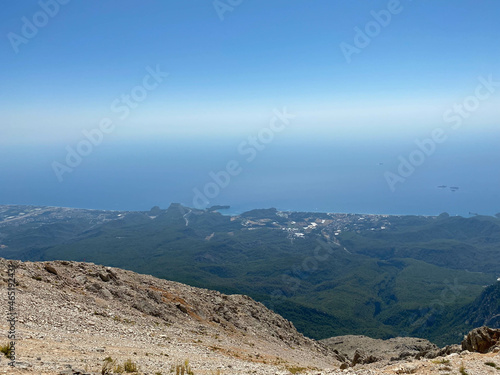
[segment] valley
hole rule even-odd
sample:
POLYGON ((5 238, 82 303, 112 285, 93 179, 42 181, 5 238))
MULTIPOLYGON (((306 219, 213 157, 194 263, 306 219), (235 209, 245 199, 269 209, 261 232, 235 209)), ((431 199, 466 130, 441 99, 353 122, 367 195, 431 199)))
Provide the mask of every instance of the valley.
POLYGON ((316 340, 334 336, 357 334, 384 339, 400 336, 414 336, 428 339, 439 345, 458 343, 468 330, 482 322, 478 321, 457 322, 449 317, 456 317, 456 311, 470 307, 488 285, 495 285, 500 272, 500 260, 497 255, 500 245, 500 218, 487 216, 464 217, 436 216, 400 216, 330 213, 283 212, 272 209, 253 210, 237 216, 225 216, 215 211, 198 210, 173 203, 168 209, 155 208, 145 212, 88 210, 48 207, 0 206, 0 257, 34 261, 63 260, 84 261, 122 268, 225 293, 246 294, 293 322, 301 333, 316 340))

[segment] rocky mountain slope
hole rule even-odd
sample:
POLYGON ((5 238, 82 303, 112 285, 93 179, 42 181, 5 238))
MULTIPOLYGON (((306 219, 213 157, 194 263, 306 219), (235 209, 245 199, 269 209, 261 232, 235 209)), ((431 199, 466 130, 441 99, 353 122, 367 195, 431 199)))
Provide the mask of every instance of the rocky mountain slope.
POLYGON ((461 311, 460 315, 461 319, 465 318, 466 324, 473 327, 485 326, 500 327, 500 282, 499 282, 486 288, 483 292, 474 302, 467 306, 461 311))
POLYGON ((432 331, 433 327, 438 326, 443 333, 440 337, 446 339, 443 341, 452 341, 452 338, 461 337, 466 333, 476 328, 484 326, 495 327, 500 327, 500 282, 497 282, 484 288, 481 294, 472 302, 458 309, 449 308, 435 318, 431 325, 425 327, 428 336, 433 336, 432 331))
MULTIPOLYGON (((16 367, 11 369, 5 356, 0 361, 0 374, 35 374, 39 375, 68 374, 101 374, 107 369, 109 373, 120 373, 137 368, 139 374, 164 374, 176 373, 176 366, 187 363, 194 374, 298 374, 396 374, 411 373, 422 374, 457 373, 463 365, 469 375, 499 373, 495 366, 500 367, 500 353, 490 347, 485 355, 459 350, 454 354, 441 353, 442 358, 413 358, 383 359, 374 363, 360 361, 354 366, 332 347, 305 337, 296 331, 293 324, 248 297, 241 295, 227 295, 124 270, 87 263, 62 261, 44 262, 28 262, 8 261, 0 258, 0 288, 6 294, 2 300, 7 301, 8 271, 9 264, 15 263, 16 294, 15 309, 19 316, 16 325, 16 367)), ((7 344, 8 323, 5 318, 0 324, 0 345, 7 344)), ((479 334, 469 340, 471 347, 485 347, 479 334)), ((417 339, 415 351, 434 347, 430 343, 417 339)), ((485 331, 484 335, 497 340, 499 335, 485 331)), ((2 317, 7 315, 8 304, 4 303, 2 317)), ((376 355, 383 357, 382 346, 376 355)))
MULTIPOLYGON (((275 374, 277 368, 283 369, 296 367, 321 368, 339 367, 340 362, 333 351, 297 332, 293 324, 248 297, 241 295, 226 295, 119 269, 78 262, 56 261, 35 263, 17 261, 16 280, 17 284, 16 307, 18 314, 16 355, 19 367, 33 370, 37 374, 55 374, 70 366, 90 372, 100 373, 103 361, 107 357, 124 361, 130 358, 146 373, 169 373, 172 366, 188 360, 199 374, 220 370, 235 374, 244 373, 275 374)), ((1 259, 0 263, 1 277, 0 286, 7 297, 8 261, 1 259)), ((0 326, 5 333, 8 323, 2 322, 0 326)), ((3 333, 3 345, 8 341, 3 333)), ((5 367, 8 361, 1 361, 5 367)))

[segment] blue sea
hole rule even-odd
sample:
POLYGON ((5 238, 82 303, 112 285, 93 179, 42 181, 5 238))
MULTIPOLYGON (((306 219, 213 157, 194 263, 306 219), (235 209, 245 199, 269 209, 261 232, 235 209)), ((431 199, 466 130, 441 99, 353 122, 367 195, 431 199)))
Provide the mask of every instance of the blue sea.
POLYGON ((408 161, 412 152, 418 149, 412 137, 393 139, 381 136, 376 139, 318 139, 314 137, 276 139, 258 149, 250 145, 245 138, 226 138, 128 141, 108 140, 95 148, 70 172, 64 172, 61 183, 52 169, 54 160, 64 165, 68 146, 75 148, 78 142, 44 145, 13 145, 0 149, 0 204, 27 204, 115 210, 147 210, 157 205, 165 209, 174 201, 192 207, 202 203, 208 205, 230 205, 229 214, 237 214, 251 209, 275 207, 281 210, 354 213, 436 215, 445 212, 454 215, 468 216, 472 213, 491 215, 500 212, 500 139, 486 135, 474 138, 457 137, 437 146, 430 155, 416 153, 413 160, 418 162, 410 174, 406 168, 404 177, 397 173, 403 159, 408 161), (387 173, 402 177, 391 189, 387 181, 387 173))

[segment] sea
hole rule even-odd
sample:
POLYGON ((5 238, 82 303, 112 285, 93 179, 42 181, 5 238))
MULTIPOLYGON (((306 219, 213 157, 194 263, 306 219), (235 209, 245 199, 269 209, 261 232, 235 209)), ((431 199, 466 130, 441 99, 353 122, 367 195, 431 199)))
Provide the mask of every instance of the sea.
POLYGON ((291 211, 408 215, 437 215, 444 212, 467 217, 473 215, 494 215, 500 212, 500 139, 487 135, 473 139, 456 137, 440 144, 419 146, 413 137, 394 139, 381 135, 374 138, 301 138, 265 139, 266 143, 253 143, 247 138, 216 137, 172 139, 108 140, 88 150, 76 141, 46 144, 6 144, 0 150, 0 204, 19 204, 113 210, 148 210, 154 206, 166 208, 173 202, 191 207, 202 208, 215 205, 229 205, 230 209, 221 212, 234 215, 253 209, 274 207, 280 210, 291 211))

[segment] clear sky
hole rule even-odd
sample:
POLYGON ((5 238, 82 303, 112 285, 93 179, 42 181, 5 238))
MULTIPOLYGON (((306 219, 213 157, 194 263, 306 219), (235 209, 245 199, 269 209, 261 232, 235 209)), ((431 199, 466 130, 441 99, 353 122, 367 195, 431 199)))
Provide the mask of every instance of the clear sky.
MULTIPOLYGON (((136 0, 62 1, 54 8, 55 0, 15 1, 3 1, 0 17, 0 144, 73 143, 81 139, 81 130, 97 128, 102 118, 110 118, 117 126, 108 139, 146 139, 243 135, 267 125, 274 108, 286 108, 297 115, 298 133, 328 136, 343 134, 351 136, 383 136, 400 133, 419 135, 442 124, 445 111, 474 93, 480 76, 500 79, 500 2, 496 0, 402 0, 382 1, 290 0, 220 0, 217 10, 211 0, 136 0), (157 87, 124 118, 110 109, 113 103, 142 83, 149 67, 170 73, 157 87), (367 45, 355 44, 356 28, 366 32, 373 34, 367 45), (347 58, 342 49, 342 42, 358 49, 347 58), (377 30, 373 13, 383 14, 377 30), (25 24, 35 23, 35 31, 25 24)), ((498 122, 499 94, 495 92, 488 100, 484 100, 468 121, 468 132, 493 128, 498 122)))

